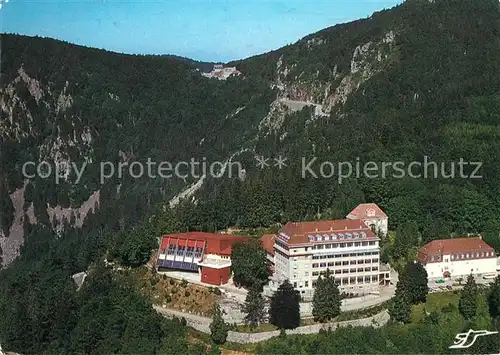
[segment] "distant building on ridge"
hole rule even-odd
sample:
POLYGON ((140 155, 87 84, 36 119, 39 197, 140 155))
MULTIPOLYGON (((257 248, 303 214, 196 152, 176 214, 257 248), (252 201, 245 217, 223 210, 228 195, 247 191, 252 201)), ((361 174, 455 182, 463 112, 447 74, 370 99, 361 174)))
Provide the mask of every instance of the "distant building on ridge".
POLYGON ((208 73, 202 73, 203 76, 210 78, 216 78, 220 80, 225 80, 230 77, 233 76, 240 76, 242 73, 235 68, 237 67, 225 67, 221 64, 215 64, 212 71, 208 73))

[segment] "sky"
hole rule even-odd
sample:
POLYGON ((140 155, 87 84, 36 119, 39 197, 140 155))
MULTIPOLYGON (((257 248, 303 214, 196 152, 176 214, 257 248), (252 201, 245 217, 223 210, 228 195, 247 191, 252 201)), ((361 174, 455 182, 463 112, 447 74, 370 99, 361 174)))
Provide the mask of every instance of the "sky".
POLYGON ((136 0, 16 0, 0 0, 3 5, 0 11, 0 32, 55 38, 82 45, 118 52, 138 54, 174 54, 202 61, 225 62, 267 52, 294 42, 309 34, 330 26, 370 16, 373 12, 393 7, 403 0, 297 0, 293 1, 261 0, 246 1, 234 0, 170 0, 158 1, 136 0))

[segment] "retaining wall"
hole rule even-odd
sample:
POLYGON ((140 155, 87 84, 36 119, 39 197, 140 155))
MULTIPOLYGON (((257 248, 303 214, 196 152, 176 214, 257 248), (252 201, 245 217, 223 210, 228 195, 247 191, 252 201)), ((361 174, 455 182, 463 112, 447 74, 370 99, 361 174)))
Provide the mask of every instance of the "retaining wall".
MULTIPOLYGON (((384 325, 388 322, 390 317, 386 309, 371 317, 346 321, 329 323, 317 324, 299 327, 295 329, 286 331, 287 334, 312 334, 317 333, 322 329, 327 330, 328 328, 335 329, 341 327, 351 326, 355 327, 364 326, 368 326, 379 327, 384 325)), ((253 333, 246 333, 229 331, 227 341, 237 343, 254 343, 264 341, 274 337, 279 336, 280 332, 276 330, 276 331, 253 333)), ((184 317, 186 319, 187 325, 195 329, 204 333, 210 334, 209 326, 211 321, 211 318, 193 317, 189 314, 185 314, 184 317)), ((163 309, 161 313, 165 316, 171 318, 175 316, 179 316, 178 312, 172 313, 167 309, 163 309)))

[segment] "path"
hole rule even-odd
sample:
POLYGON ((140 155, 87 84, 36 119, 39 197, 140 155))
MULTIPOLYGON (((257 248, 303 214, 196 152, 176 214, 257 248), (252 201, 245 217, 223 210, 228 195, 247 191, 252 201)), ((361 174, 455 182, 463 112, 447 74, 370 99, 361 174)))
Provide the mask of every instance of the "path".
MULTIPOLYGON (((388 287, 379 295, 371 295, 350 299, 346 299, 342 301, 341 312, 344 312, 369 308, 387 301, 394 296, 395 287, 388 287)), ((223 316, 226 322, 233 324, 243 324, 244 320, 244 315, 241 311, 239 302, 231 300, 231 298, 226 296, 227 297, 222 298, 219 303, 224 313, 223 316)), ((195 323, 199 324, 200 326, 205 325, 204 329, 209 329, 208 326, 211 322, 211 318, 196 315, 158 306, 153 306, 160 314, 174 316, 179 318, 183 317, 190 320, 195 323)), ((300 311, 302 319, 312 317, 312 302, 300 302, 300 311)))
MULTIPOLYGON (((230 283, 218 287, 224 294, 219 303, 224 314, 224 317, 227 322, 241 324, 243 323, 244 315, 240 309, 242 303, 243 305, 247 292, 244 288, 238 288, 233 285, 230 283)), ((395 288, 392 284, 391 286, 381 287, 380 295, 367 295, 362 297, 358 297, 350 299, 345 299, 342 301, 341 310, 343 312, 367 308, 380 304, 392 298, 395 292, 395 288)), ((188 282, 208 287, 209 285, 199 281, 197 274, 178 271, 163 272, 170 277, 181 279, 186 279, 188 282)), ((312 317, 312 302, 300 302, 300 309, 301 317, 304 318, 312 317)), ((395 280, 394 285, 397 281, 398 276, 396 270, 391 270, 391 276, 395 280)))
MULTIPOLYGON (((379 327, 385 325, 390 319, 388 312, 384 310, 379 313, 371 317, 347 321, 321 324, 317 324, 299 327, 295 329, 286 331, 287 334, 310 334, 317 333, 322 329, 326 330, 329 328, 333 329, 341 327, 351 326, 356 327, 369 327, 367 326, 379 327)), ((187 325, 206 334, 210 334, 209 326, 211 322, 211 318, 197 316, 155 306, 154 308, 161 314, 168 318, 175 317, 185 317, 187 325)), ((229 331, 227 341, 237 343, 254 343, 264 341, 279 335, 280 331, 274 331, 254 333, 246 333, 229 331)))

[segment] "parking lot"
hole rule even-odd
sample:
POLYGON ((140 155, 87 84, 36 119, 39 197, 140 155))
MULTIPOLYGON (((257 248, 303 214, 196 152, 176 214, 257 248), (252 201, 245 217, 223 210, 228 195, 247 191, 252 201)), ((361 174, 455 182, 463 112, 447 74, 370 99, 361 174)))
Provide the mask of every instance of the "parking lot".
MULTIPOLYGON (((445 279, 443 283, 437 283, 438 279, 432 279, 428 281, 429 293, 440 292, 455 290, 461 290, 466 283, 467 277, 463 277, 461 282, 457 281, 457 279, 445 279)), ((487 286, 496 280, 492 278, 485 279, 482 275, 474 277, 476 284, 481 285, 487 286)))

